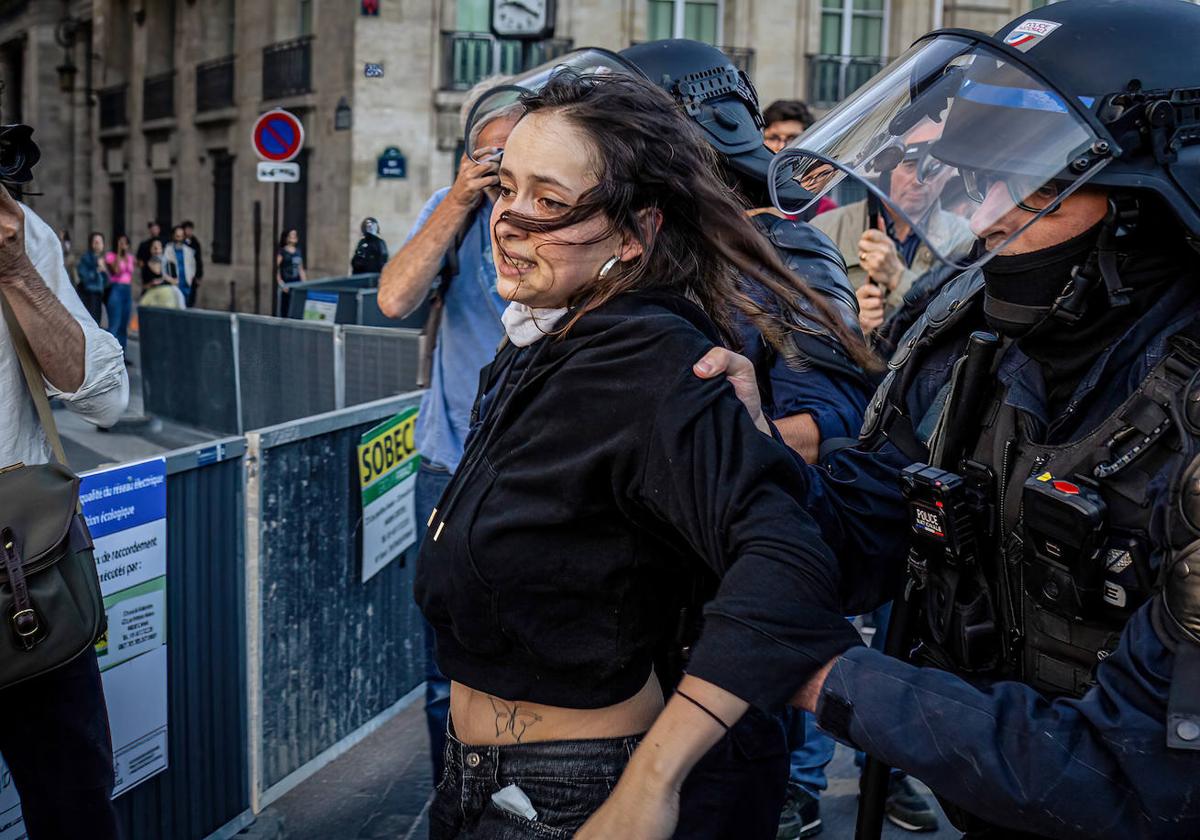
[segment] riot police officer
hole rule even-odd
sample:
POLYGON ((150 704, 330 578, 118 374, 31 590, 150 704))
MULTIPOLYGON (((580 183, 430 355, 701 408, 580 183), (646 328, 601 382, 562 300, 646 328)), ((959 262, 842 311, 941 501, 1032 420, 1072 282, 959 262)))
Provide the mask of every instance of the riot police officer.
POLYGON ((357 244, 351 262, 351 270, 353 274, 368 273, 379 273, 388 260, 388 252, 387 245, 380 235, 380 226, 378 220, 373 217, 365 217, 360 225, 362 237, 357 244))
MULTIPOLYGON (((636 45, 618 53, 647 78, 664 89, 694 121, 716 152, 729 182, 753 209, 749 212, 756 226, 775 248, 785 265, 819 292, 854 334, 859 336, 858 305, 841 253, 827 236, 808 223, 771 208, 767 177, 773 154, 762 142, 763 121, 753 81, 717 47, 686 39, 667 39, 636 45)), ((814 321, 806 320, 792 336, 802 364, 781 358, 747 321, 742 325, 743 350, 755 366, 766 415, 775 423, 785 442, 810 462, 817 460, 821 443, 856 435, 874 384, 836 339, 814 321)), ((770 294, 749 278, 743 278, 744 290, 762 304, 770 306, 770 294)), ((799 184, 784 184, 785 197, 811 198, 799 184)))
MULTIPOLYGON (((955 167, 977 205, 971 217, 977 248, 900 343, 887 378, 872 400, 859 446, 835 453, 808 474, 807 501, 842 564, 848 610, 863 609, 902 591, 903 618, 889 629, 905 661, 858 648, 830 661, 796 697, 834 736, 922 779, 941 797, 951 818, 970 838, 1200 837, 1200 298, 1200 76, 1191 57, 1200 34, 1200 8, 1180 0, 1066 0, 1015 19, 994 37, 952 29, 928 35, 778 159, 773 185, 796 179, 820 193, 847 175, 869 184, 897 160, 906 136, 927 120, 946 126, 929 151, 930 165, 955 167)), ((715 735, 688 732, 635 767, 580 835, 660 836, 685 756, 715 735)), ((752 376, 718 350, 696 366, 701 376, 732 372, 745 384, 752 376)))

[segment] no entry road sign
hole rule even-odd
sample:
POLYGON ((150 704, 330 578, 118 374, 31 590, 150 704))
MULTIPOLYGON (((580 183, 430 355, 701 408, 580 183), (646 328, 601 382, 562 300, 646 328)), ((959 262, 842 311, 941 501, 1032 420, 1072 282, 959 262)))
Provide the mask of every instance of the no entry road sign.
POLYGON ((304 140, 304 131, 301 121, 293 114, 283 109, 275 109, 265 113, 258 118, 252 130, 252 141, 255 151, 262 160, 279 163, 293 160, 300 153, 304 140))

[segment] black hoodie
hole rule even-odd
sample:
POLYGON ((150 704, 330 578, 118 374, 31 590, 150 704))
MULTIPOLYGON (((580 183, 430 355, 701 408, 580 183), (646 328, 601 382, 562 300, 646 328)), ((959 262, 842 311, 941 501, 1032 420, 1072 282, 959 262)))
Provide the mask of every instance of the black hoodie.
POLYGON ((438 666, 453 680, 496 696, 571 708, 600 708, 632 697, 649 678, 652 662, 672 641, 679 608, 696 589, 717 586, 687 670, 768 711, 780 707, 826 661, 859 642, 838 608, 838 566, 802 505, 806 480, 785 446, 758 432, 724 379, 700 380, 691 367, 715 343, 711 324, 698 308, 673 295, 626 294, 581 317, 565 338, 547 337, 526 348, 505 347, 492 367, 507 369, 488 396, 486 416, 470 437, 464 459, 443 497, 424 541, 416 573, 417 602, 436 630, 438 666))

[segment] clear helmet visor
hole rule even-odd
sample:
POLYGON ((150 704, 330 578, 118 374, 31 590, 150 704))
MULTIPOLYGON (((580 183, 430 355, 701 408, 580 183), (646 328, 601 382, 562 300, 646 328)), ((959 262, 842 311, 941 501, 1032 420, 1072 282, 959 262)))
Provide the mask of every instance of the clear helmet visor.
POLYGON ((1072 103, 1001 50, 965 36, 945 34, 922 40, 781 151, 772 162, 768 183, 776 208, 786 213, 802 213, 849 176, 867 188, 870 223, 891 233, 901 222, 920 238, 941 262, 964 270, 979 265, 1006 247, 1035 221, 1058 210, 1063 200, 1090 180, 1107 164, 1111 140, 1099 135, 1082 113, 1092 102, 1072 103), (787 206, 786 190, 797 182, 814 196, 804 204, 787 206))
POLYGON ((479 135, 484 126, 496 119, 507 116, 519 116, 522 112, 520 101, 523 95, 540 91, 554 75, 564 69, 590 75, 612 73, 642 77, 641 73, 631 64, 616 53, 600 48, 587 48, 571 52, 532 69, 483 93, 475 103, 467 117, 464 138, 466 153, 475 161, 474 151, 480 147, 479 135))

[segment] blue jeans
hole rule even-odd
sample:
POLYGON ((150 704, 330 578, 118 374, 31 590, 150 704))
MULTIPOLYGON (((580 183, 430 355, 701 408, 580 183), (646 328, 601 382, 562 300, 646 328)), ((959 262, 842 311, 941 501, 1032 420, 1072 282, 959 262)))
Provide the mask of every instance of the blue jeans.
MULTIPOLYGON (((818 796, 828 785, 825 769, 834 756, 836 743, 830 736, 818 728, 813 715, 790 708, 786 713, 785 722, 788 733, 789 745, 792 749, 789 781, 800 786, 813 796, 818 796)), ((882 652, 885 646, 887 625, 890 618, 891 606, 890 602, 866 615, 867 623, 877 628, 871 639, 871 648, 882 652)), ((860 769, 865 761, 865 754, 856 750, 855 763, 860 769)), ((900 776, 900 772, 893 769, 893 775, 900 776)))
MULTIPOLYGON (((443 777, 443 757, 449 712, 450 683, 438 668, 435 659, 435 640, 433 628, 422 618, 424 630, 425 670, 425 710, 430 743, 430 754, 434 784, 443 777)), ((416 480, 414 503, 417 521, 418 542, 416 547, 419 551, 428 520, 450 480, 451 474, 447 468, 441 465, 422 461, 416 480)))
POLYGON ((639 741, 639 737, 539 742, 501 746, 469 746, 449 733, 444 754, 446 772, 437 784, 430 812, 429 840, 521 840, 543 838, 568 840, 609 796, 639 741), (500 806, 492 797, 497 792, 515 785, 537 814, 522 814, 500 806))
POLYGON ((132 312, 131 284, 121 283, 112 283, 108 290, 105 304, 108 317, 108 331, 117 339, 123 351, 127 346, 127 331, 132 312))

